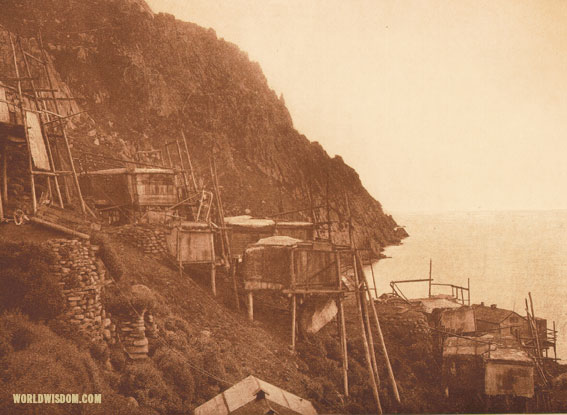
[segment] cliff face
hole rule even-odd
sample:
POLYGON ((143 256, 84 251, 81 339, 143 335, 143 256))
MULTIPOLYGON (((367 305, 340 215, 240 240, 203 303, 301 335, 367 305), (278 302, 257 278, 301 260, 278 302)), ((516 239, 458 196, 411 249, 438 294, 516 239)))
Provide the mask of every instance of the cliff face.
POLYGON ((216 158, 227 214, 238 214, 249 208, 254 215, 265 215, 309 206, 309 194, 315 205, 322 203, 329 188, 331 208, 341 212, 333 215, 332 219, 338 219, 345 214, 345 194, 349 196, 360 243, 371 243, 374 248, 398 242, 403 235, 396 231, 396 221, 383 213, 381 205, 364 189, 356 172, 339 157, 331 158, 318 143, 313 143, 296 131, 284 102, 269 87, 259 65, 253 62, 235 45, 218 38, 213 30, 177 20, 171 15, 153 13, 143 0, 56 0, 2 0, 0 23, 15 32, 31 38, 40 32, 55 69, 74 97, 83 98, 80 104, 90 115, 73 119, 71 135, 75 148, 131 158, 136 151, 155 148, 185 131, 198 178, 206 185, 209 181, 208 165, 211 154, 216 158))

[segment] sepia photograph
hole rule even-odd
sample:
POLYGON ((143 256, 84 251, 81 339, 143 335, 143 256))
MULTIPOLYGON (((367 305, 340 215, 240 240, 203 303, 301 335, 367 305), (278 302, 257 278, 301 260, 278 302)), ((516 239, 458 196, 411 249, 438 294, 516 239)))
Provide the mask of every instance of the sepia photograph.
POLYGON ((108 415, 526 414, 567 412, 567 194, 567 0, 0 0, 0 415, 108 415))

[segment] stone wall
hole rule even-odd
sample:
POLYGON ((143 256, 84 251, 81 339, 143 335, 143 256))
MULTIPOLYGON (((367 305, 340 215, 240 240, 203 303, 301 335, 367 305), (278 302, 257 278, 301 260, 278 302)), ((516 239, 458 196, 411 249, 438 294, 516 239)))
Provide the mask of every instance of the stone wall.
POLYGON ((75 239, 55 239, 47 241, 47 245, 54 255, 56 261, 51 270, 58 277, 62 293, 66 300, 66 307, 64 311, 57 319, 71 331, 78 332, 91 342, 102 339, 110 345, 121 343, 129 357, 133 359, 142 359, 147 357, 148 349, 148 338, 157 338, 158 330, 153 317, 150 311, 142 310, 139 315, 113 315, 105 310, 102 300, 104 287, 113 281, 106 279, 106 269, 98 255, 99 247, 89 242, 75 239))
POLYGON ((141 249, 146 254, 159 256, 160 255, 168 255, 168 250, 166 240, 166 236, 168 232, 167 228, 157 225, 138 224, 136 225, 131 224, 122 226, 115 231, 117 235, 129 243, 141 249))
POLYGON ((54 239, 46 243, 55 256, 57 262, 52 266, 52 270, 59 278, 59 284, 66 299, 66 309, 59 319, 71 325, 71 329, 79 332, 94 340, 102 338, 102 334, 106 323, 110 324, 107 320, 106 314, 102 304, 102 292, 105 282, 106 270, 101 260, 97 258, 98 246, 94 245, 87 241, 80 241, 76 239, 54 239))
POLYGON ((128 356, 134 360, 144 359, 148 357, 149 345, 148 338, 157 338, 158 334, 158 330, 153 317, 149 311, 145 311, 139 314, 129 316, 129 318, 121 318, 119 322, 119 327, 120 339, 128 356))

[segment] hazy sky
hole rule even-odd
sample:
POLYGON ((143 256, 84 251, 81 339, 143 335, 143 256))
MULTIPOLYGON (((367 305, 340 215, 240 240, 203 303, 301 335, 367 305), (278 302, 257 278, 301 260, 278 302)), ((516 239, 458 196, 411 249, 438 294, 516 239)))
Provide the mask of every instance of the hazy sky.
POLYGON ((235 43, 262 67, 272 88, 283 94, 297 129, 311 140, 319 141, 331 156, 339 154, 358 171, 365 186, 390 211, 441 210, 552 209, 567 208, 567 0, 449 0, 445 1, 405 0, 148 0, 153 10, 169 12, 184 20, 215 29, 218 36, 235 43))

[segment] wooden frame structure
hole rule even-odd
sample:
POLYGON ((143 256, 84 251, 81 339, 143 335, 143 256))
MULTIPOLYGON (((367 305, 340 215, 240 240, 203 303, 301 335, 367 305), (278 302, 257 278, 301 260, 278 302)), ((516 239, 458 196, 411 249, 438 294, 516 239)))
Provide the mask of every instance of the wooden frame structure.
POLYGON ((181 222, 172 228, 171 232, 166 238, 169 251, 175 259, 180 268, 183 269, 185 265, 190 265, 205 264, 210 266, 210 275, 211 289, 214 295, 216 295, 216 256, 214 238, 215 232, 211 223, 195 222, 181 222))
POLYGON ((176 179, 174 170, 157 168, 144 168, 124 167, 118 168, 91 171, 80 174, 80 180, 87 196, 92 197, 95 206, 102 216, 109 219, 109 225, 117 221, 113 217, 130 216, 127 219, 135 219, 152 209, 170 209, 179 202, 175 181, 176 179), (117 216, 111 214, 117 212, 117 216))
POLYGON ((0 149, 2 154, 0 212, 0 220, 4 220, 4 206, 9 202, 9 177, 8 154, 23 145, 26 152, 31 196, 31 213, 36 214, 40 195, 36 194, 36 185, 44 183, 50 203, 56 200, 61 208, 71 205, 78 206, 84 216, 87 212, 75 168, 65 127, 65 119, 78 114, 60 115, 60 101, 73 101, 73 98, 62 96, 61 92, 54 88, 54 83, 49 69, 50 61, 43 47, 41 39, 34 39, 43 56, 38 57, 25 50, 21 36, 16 36, 0 25, 0 40, 10 45, 13 64, 13 73, 0 74, 0 149))
POLYGON ((420 279, 398 280, 389 282, 394 294, 409 302, 409 299, 404 294, 398 284, 426 282, 428 283, 428 298, 434 298, 432 292, 432 288, 436 286, 439 287, 451 287, 451 298, 463 305, 471 305, 470 288, 470 278, 467 279, 467 287, 452 284, 442 283, 433 283, 434 279, 432 277, 432 262, 430 258, 429 269, 429 277, 420 279))

